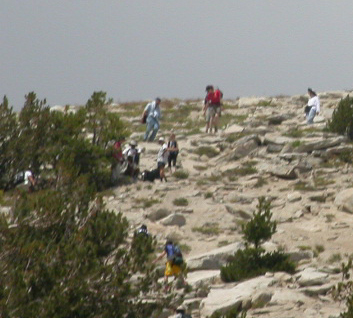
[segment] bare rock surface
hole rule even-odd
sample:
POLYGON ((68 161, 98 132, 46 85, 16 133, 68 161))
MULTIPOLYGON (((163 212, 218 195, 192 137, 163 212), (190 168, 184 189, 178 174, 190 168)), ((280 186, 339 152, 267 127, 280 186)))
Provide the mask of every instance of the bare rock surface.
MULTIPOLYGON (((179 293, 187 298, 194 317, 205 318, 218 310, 224 311, 234 305, 240 304, 248 309, 248 317, 268 318, 337 317, 344 308, 344 303, 335 302, 330 295, 330 288, 338 282, 341 263, 348 260, 348 256, 352 253, 353 227, 353 214, 352 164, 342 160, 352 149, 346 138, 324 131, 325 127, 339 101, 350 92, 344 91, 319 93, 323 110, 311 126, 306 125, 302 114, 307 96, 243 97, 235 101, 225 101, 218 133, 206 135, 202 120, 202 100, 181 102, 173 101, 164 110, 161 128, 157 137, 168 137, 172 128, 176 136, 180 150, 177 162, 177 170, 188 173, 185 178, 167 172, 168 183, 161 183, 159 179, 152 183, 139 181, 117 186, 106 199, 107 209, 123 213, 130 223, 131 231, 145 223, 158 242, 158 252, 162 251, 166 239, 171 238, 179 243, 182 248, 189 270, 187 279, 195 289, 189 294, 179 293), (270 250, 279 248, 290 254, 291 259, 297 263, 297 272, 292 275, 281 273, 269 274, 239 283, 224 283, 220 281, 220 267, 226 263, 227 258, 243 246, 242 224, 250 219, 261 195, 271 199, 273 219, 277 221, 277 231, 265 247, 270 250), (194 107, 185 121, 172 125, 172 114, 167 121, 169 111, 183 111, 188 107, 194 107), (178 206, 174 203, 182 199, 186 206, 178 206)), ((143 130, 140 124, 132 120, 130 124, 135 138, 146 151, 141 155, 140 170, 155 169, 159 147, 158 143, 142 142, 143 130)), ((118 105, 113 110, 123 112, 118 105)))

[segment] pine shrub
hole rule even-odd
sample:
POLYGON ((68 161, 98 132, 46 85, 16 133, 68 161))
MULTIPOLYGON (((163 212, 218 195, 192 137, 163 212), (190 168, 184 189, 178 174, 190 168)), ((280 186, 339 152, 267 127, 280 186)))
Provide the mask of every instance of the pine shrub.
POLYGON ((343 99, 339 102, 338 107, 334 111, 331 119, 328 123, 328 130, 342 135, 348 134, 346 135, 351 139, 353 139, 353 99, 347 95, 347 97, 343 99))
POLYGON ((227 264, 221 268, 221 279, 226 282, 238 281, 262 275, 269 271, 273 272, 280 271, 284 271, 289 273, 293 273, 296 265, 289 260, 289 255, 281 251, 277 251, 266 253, 261 244, 270 239, 276 231, 276 222, 271 220, 272 214, 270 210, 270 201, 263 198, 259 198, 258 211, 254 213, 253 218, 246 224, 242 226, 243 235, 246 247, 244 250, 239 250, 232 256, 228 260, 227 264))

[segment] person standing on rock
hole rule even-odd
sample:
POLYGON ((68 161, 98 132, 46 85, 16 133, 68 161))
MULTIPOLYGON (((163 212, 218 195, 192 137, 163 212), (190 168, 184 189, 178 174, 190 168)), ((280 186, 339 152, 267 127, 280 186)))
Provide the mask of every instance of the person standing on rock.
POLYGON ((160 137, 158 141, 158 142, 161 146, 161 147, 158 153, 157 160, 157 168, 159 171, 159 176, 161 181, 165 180, 166 183, 167 181, 167 179, 165 175, 165 167, 168 161, 169 148, 168 147, 167 143, 165 143, 165 139, 162 137, 160 137))
POLYGON ((161 259, 165 256, 167 256, 167 260, 166 264, 164 280, 166 287, 166 291, 170 290, 169 289, 168 282, 168 278, 173 275, 176 280, 179 276, 181 279, 183 284, 185 285, 186 283, 182 273, 181 265, 183 264, 183 260, 181 252, 178 246, 174 245, 173 241, 169 240, 168 239, 165 245, 164 250, 153 262, 154 263, 161 259))
POLYGON ((306 114, 307 124, 313 124, 314 117, 319 114, 320 110, 320 102, 318 97, 316 93, 310 88, 308 88, 309 100, 306 109, 306 114))
POLYGON ((214 129, 215 134, 218 130, 218 123, 219 119, 221 116, 221 100, 223 96, 223 94, 217 87, 216 91, 212 85, 207 85, 206 90, 207 94, 205 98, 203 111, 206 117, 206 133, 208 133, 208 131, 212 132, 212 126, 214 129))
POLYGON ((179 150, 175 135, 174 133, 171 133, 167 146, 170 149, 168 153, 168 166, 170 170, 171 173, 172 171, 172 163, 175 170, 176 172, 176 162, 179 150))
POLYGON ((161 100, 160 98, 156 98, 153 102, 147 104, 144 110, 142 118, 146 118, 146 131, 144 137, 144 141, 154 141, 160 126, 159 122, 161 115, 160 106, 161 100))

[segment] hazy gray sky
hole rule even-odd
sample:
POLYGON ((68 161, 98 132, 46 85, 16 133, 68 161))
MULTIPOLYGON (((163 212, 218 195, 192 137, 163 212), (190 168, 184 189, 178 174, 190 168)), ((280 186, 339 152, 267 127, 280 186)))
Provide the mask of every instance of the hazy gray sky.
POLYGON ((215 1, 199 0, 130 0, 73 0, 1 0, 0 21, 0 77, 0 94, 8 96, 10 103, 18 110, 23 104, 25 94, 34 90, 40 99, 47 98, 48 105, 84 104, 95 90, 103 90, 116 101, 146 100, 156 97, 200 98, 204 96, 204 89, 207 84, 214 84, 223 90, 225 98, 254 95, 305 94, 308 85, 317 91, 353 88, 353 0, 347 0, 219 0, 215 1))

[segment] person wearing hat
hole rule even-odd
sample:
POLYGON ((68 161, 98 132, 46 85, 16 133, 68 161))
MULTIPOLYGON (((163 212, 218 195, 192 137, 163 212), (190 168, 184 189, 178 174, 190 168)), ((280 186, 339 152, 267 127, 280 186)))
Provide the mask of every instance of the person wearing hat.
POLYGON ((130 176, 135 179, 136 179, 139 173, 139 158, 141 150, 137 148, 137 143, 134 139, 129 142, 129 147, 126 148, 123 152, 124 157, 127 162, 127 169, 126 169, 124 174, 130 176))
POLYGON ((161 100, 160 98, 156 98, 153 102, 147 104, 144 110, 143 115, 142 117, 146 117, 146 131, 144 137, 144 141, 154 141, 160 126, 159 122, 161 115, 160 106, 161 100))
POLYGON ((168 162, 168 156, 170 147, 169 149, 166 142, 165 144, 165 140, 164 137, 160 137, 158 140, 158 142, 161 146, 157 156, 157 169, 159 170, 160 180, 163 181, 163 178, 167 183, 167 179, 165 175, 165 167, 168 162))
POLYGON ((320 102, 318 97, 316 93, 310 88, 308 88, 309 101, 306 107, 306 114, 307 124, 313 124, 314 117, 320 112, 320 102))

